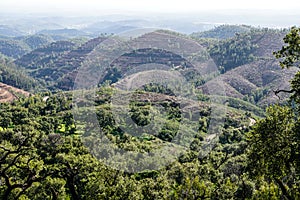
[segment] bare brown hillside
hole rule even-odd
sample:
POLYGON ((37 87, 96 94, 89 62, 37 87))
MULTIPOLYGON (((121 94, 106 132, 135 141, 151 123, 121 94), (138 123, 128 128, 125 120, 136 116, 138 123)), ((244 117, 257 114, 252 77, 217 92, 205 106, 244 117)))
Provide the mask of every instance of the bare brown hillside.
POLYGON ((6 102, 10 102, 14 100, 19 98, 21 96, 30 96, 30 93, 20 89, 14 87, 0 82, 0 103, 6 102))
POLYGON ((223 87, 225 92, 226 96, 231 97, 250 100, 246 98, 251 95, 255 97, 254 101, 258 105, 262 106, 272 104, 277 102, 283 99, 283 97, 279 98, 279 97, 275 95, 273 91, 279 89, 289 89, 290 84, 289 81, 293 78, 295 73, 297 72, 297 68, 281 69, 277 61, 257 61, 249 64, 243 65, 227 72, 211 80, 201 87, 198 88, 201 89, 206 93, 213 90, 218 87, 223 87))

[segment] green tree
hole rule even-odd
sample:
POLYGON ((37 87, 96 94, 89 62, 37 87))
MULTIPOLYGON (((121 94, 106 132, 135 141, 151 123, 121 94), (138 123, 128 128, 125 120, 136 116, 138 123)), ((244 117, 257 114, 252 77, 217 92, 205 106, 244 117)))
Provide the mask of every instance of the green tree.
POLYGON ((0 180, 5 184, 0 186, 0 193, 1 199, 17 199, 21 196, 25 194, 34 184, 42 181, 46 178, 52 174, 47 168, 44 162, 38 154, 35 146, 43 136, 37 132, 29 126, 19 126, 12 130, 8 130, 0 133, 0 156, 0 180))
POLYGON ((267 113, 267 117, 258 122, 248 137, 248 142, 249 146, 248 153, 248 166, 250 174, 257 178, 261 176, 273 180, 280 188, 283 194, 286 198, 291 199, 295 195, 299 195, 293 188, 295 182, 299 181, 299 177, 295 174, 299 173, 299 165, 298 165, 300 157, 299 152, 299 140, 297 134, 299 134, 295 126, 296 125, 295 116, 292 110, 288 107, 276 106, 268 107, 267 113))
POLYGON ((295 66, 299 67, 300 55, 300 28, 294 27, 292 27, 290 32, 285 36, 283 40, 287 45, 282 47, 282 49, 276 52, 274 52, 274 56, 275 54, 276 58, 281 59, 282 57, 282 60, 280 60, 280 64, 283 68, 287 68, 297 65, 295 66))
MULTIPOLYGON (((300 73, 298 72, 292 80, 291 83, 291 90, 281 90, 275 91, 275 93, 284 92, 292 93, 290 104, 285 106, 274 105, 268 108, 266 118, 258 122, 254 128, 248 135, 248 170, 250 174, 258 180, 263 178, 262 185, 267 183, 268 187, 261 186, 264 190, 269 191, 272 195, 277 194, 287 199, 300 199, 300 180, 299 176, 300 170, 300 140, 299 129, 300 125, 299 110, 294 107, 299 107, 300 99, 300 73), (276 193, 276 188, 272 183, 276 183, 277 187, 280 188, 280 194, 276 193)), ((287 45, 282 47, 280 51, 274 52, 275 56, 280 60, 280 65, 284 68, 288 68, 294 66, 299 68, 300 54, 300 28, 293 27, 283 40, 287 45)), ((264 196, 267 192, 261 191, 260 195, 264 196)))
MULTIPOLYGON (((274 52, 275 57, 279 59, 280 59, 280 64, 282 68, 285 68, 296 67, 300 68, 300 28, 294 27, 292 27, 290 32, 284 37, 284 41, 287 45, 282 47, 282 49, 276 52, 274 52)), ((298 71, 295 76, 291 81, 291 89, 290 91, 282 90, 275 91, 275 93, 283 92, 287 92, 292 93, 291 99, 297 103, 299 106, 300 102, 300 71, 298 71)))

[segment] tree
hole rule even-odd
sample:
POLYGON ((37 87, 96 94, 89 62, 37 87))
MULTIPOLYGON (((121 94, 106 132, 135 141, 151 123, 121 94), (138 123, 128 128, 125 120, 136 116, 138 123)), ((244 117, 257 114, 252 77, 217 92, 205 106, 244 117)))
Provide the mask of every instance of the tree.
MULTIPOLYGON (((274 182, 281 191, 281 195, 287 199, 300 199, 300 193, 299 175, 300 171, 300 140, 299 129, 300 125, 299 110, 294 108, 300 106, 300 75, 299 71, 291 81, 291 91, 283 90, 275 91, 275 94, 281 92, 287 92, 292 93, 289 105, 283 106, 276 105, 268 108, 266 118, 258 122, 254 128, 248 135, 248 172, 258 180, 263 179, 262 183, 265 184, 269 182, 269 189, 274 182)), ((294 66, 299 68, 300 54, 300 28, 293 27, 283 40, 288 46, 283 46, 280 51, 274 52, 276 58, 280 59, 280 65, 284 68, 288 68, 294 66)), ((276 191, 277 188, 268 190, 276 191)))
POLYGON ((282 49, 276 52, 274 52, 274 55, 277 57, 275 58, 282 59, 280 62, 281 67, 286 68, 287 68, 297 65, 295 66, 299 67, 300 55, 300 28, 292 27, 290 32, 285 36, 283 40, 287 45, 282 47, 282 49))
POLYGON ((299 161, 300 157, 299 150, 299 138, 297 139, 299 133, 296 129, 296 122, 294 113, 289 107, 276 105, 268 108, 267 113, 267 117, 258 122, 253 131, 248 135, 248 143, 249 147, 248 152, 248 168, 251 175, 257 178, 261 176, 274 181, 280 188, 284 196, 289 199, 294 199, 292 198, 300 194, 298 190, 298 193, 293 189, 294 183, 300 180, 297 176, 299 172, 299 161))
MULTIPOLYGON (((290 32, 284 37, 284 41, 287 45, 282 47, 282 49, 276 52, 274 52, 275 57, 279 59, 280 59, 280 66, 283 68, 297 67, 300 68, 300 28, 292 27, 290 32)), ((295 101, 299 106, 300 102, 300 71, 298 71, 295 76, 291 81, 291 89, 290 91, 282 90, 275 91, 275 93, 283 92, 287 92, 292 93, 291 100, 295 101)))
POLYGON ((12 198, 17 199, 22 195, 26 194, 27 190, 28 190, 36 183, 40 182, 44 180, 51 175, 40 156, 38 155, 37 150, 35 146, 42 137, 42 134, 40 134, 28 126, 17 126, 13 131, 9 130, 0 133, 0 139, 0 180, 4 182, 4 186, 0 186, 0 195, 1 199, 8 199, 12 198))

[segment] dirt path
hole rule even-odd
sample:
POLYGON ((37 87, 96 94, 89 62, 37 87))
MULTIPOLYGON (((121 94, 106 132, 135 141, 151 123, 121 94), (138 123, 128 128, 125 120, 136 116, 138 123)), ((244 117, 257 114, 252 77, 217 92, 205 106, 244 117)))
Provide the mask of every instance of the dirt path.
POLYGON ((210 141, 216 137, 216 134, 212 134, 208 135, 205 139, 206 141, 210 141))
MULTIPOLYGON (((213 140, 216 136, 216 134, 209 134, 211 135, 207 135, 205 139, 207 141, 209 141, 213 140)), ((249 118, 250 121, 249 126, 253 126, 256 122, 256 120, 252 118, 249 118)))

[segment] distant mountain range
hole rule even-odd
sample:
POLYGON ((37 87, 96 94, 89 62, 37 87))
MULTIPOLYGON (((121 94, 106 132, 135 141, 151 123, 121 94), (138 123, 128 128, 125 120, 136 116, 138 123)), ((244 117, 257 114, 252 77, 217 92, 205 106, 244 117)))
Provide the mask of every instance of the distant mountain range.
POLYGON ((34 34, 48 34, 57 36, 72 37, 91 35, 95 37, 104 34, 117 34, 126 31, 138 28, 153 28, 168 29, 187 34, 193 33, 194 32, 208 30, 216 25, 215 23, 200 22, 184 18, 173 20, 167 17, 159 18, 136 18, 125 16, 116 17, 112 16, 92 17, 46 17, 32 16, 24 17, 21 19, 11 16, 11 20, 9 17, 3 16, 6 20, 0 20, 0 35, 10 37, 22 36, 34 34))
POLYGON ((9 25, 0 25, 0 36, 9 37, 14 37, 21 36, 25 34, 26 33, 22 32, 16 28, 8 26, 9 25))

